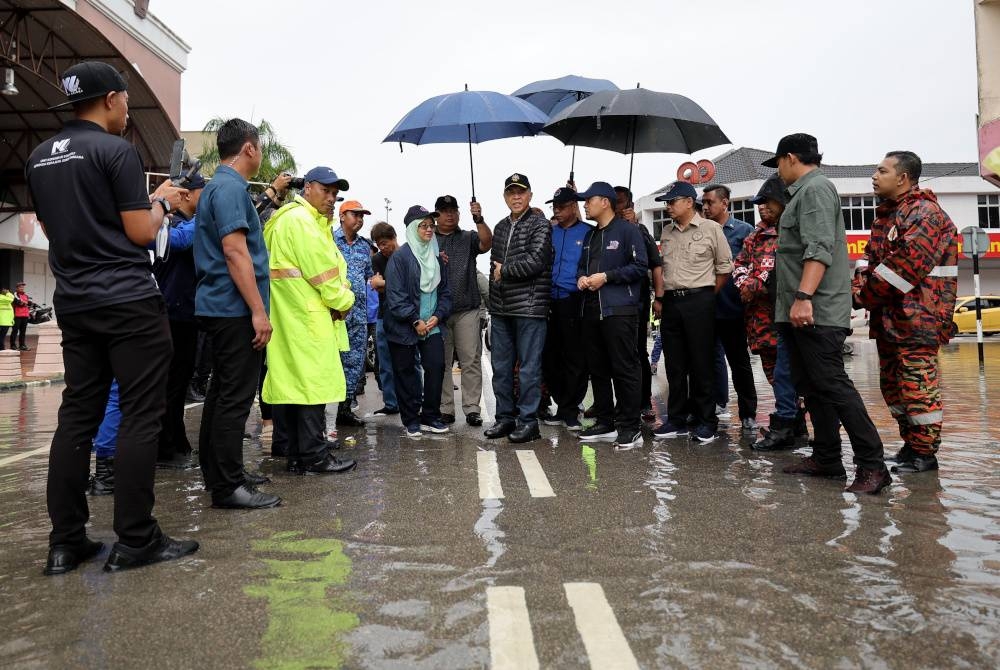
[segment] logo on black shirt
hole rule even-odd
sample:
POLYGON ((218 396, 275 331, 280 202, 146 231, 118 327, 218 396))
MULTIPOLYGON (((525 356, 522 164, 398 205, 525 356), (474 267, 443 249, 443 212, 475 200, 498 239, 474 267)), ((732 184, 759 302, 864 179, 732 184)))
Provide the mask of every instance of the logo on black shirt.
POLYGON ((54 155, 68 151, 69 146, 71 138, 61 140, 55 141, 54 140, 51 151, 51 155, 54 155))
POLYGON ((62 79, 62 85, 65 92, 68 96, 82 93, 78 76, 74 75, 62 79))

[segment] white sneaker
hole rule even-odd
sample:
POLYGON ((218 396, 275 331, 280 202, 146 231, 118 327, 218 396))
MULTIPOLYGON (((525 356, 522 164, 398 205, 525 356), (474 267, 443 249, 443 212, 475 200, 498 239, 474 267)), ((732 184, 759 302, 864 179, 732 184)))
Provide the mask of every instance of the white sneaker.
POLYGON ((717 417, 721 419, 727 419, 732 417, 732 413, 728 410, 726 406, 721 405, 717 405, 715 412, 717 417))

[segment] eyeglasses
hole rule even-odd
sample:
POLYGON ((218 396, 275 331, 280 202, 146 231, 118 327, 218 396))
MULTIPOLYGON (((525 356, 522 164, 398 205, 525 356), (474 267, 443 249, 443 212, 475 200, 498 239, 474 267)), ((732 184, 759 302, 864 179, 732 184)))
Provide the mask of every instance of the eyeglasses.
POLYGON ((436 223, 420 223, 422 224, 418 224, 418 229, 432 230, 436 227, 436 223))

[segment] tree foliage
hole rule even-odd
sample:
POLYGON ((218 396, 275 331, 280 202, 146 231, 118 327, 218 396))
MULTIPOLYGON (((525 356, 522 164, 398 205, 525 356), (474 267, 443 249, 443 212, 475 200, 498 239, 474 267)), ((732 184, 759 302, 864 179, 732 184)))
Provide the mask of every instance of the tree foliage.
MULTIPOLYGON (((298 167, 291 151, 279 141, 272 125, 263 119, 257 125, 263 157, 259 172, 255 180, 261 182, 271 182, 279 174, 285 170, 295 174, 298 167)), ((218 149, 213 139, 205 148, 202 154, 198 158, 202 163, 201 172, 207 176, 211 175, 219 164, 218 149)), ((203 131, 214 136, 227 119, 217 117, 210 120, 204 127, 203 131)))

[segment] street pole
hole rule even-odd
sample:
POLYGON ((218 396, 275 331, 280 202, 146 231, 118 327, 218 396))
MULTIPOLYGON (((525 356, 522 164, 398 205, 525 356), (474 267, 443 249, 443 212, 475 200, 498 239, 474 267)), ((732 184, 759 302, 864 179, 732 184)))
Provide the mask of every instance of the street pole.
POLYGON ((387 198, 384 198, 385 205, 386 217, 385 219, 386 223, 389 223, 389 213, 391 210, 390 203, 391 205, 391 200, 387 198))
POLYGON ((978 356, 979 363, 981 370, 984 368, 984 338, 982 324, 980 279, 979 256, 978 248, 975 244, 975 236, 972 250, 973 266, 974 291, 975 299, 976 321, 978 356))

